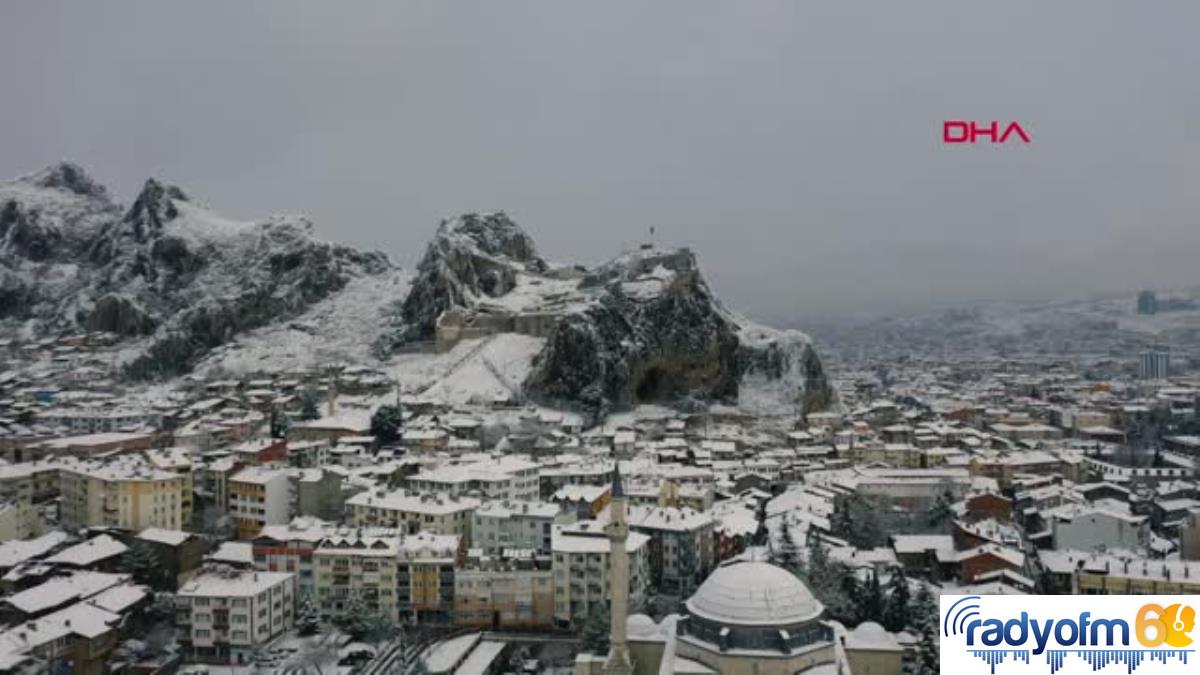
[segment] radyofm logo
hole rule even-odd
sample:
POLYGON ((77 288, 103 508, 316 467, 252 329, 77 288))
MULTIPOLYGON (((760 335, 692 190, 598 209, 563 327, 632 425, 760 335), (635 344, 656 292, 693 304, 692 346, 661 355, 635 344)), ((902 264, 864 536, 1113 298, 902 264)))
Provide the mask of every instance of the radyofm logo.
POLYGON ((1096 672, 1115 664, 1124 673, 1140 672, 1151 673, 1179 672, 1181 666, 1196 662, 1193 632, 1196 622, 1196 607, 1200 607, 1200 596, 1017 596, 945 595, 941 597, 941 664, 943 672, 1030 672, 1030 668, 1049 673, 1096 672))

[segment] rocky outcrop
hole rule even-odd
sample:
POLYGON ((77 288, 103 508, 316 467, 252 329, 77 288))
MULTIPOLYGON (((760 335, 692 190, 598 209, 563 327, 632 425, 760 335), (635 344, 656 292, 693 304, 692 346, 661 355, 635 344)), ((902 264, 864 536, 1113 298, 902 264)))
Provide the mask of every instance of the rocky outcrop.
POLYGON ((550 405, 572 407, 599 415, 641 403, 738 402, 754 396, 792 411, 822 409, 832 403, 832 393, 812 344, 802 333, 758 327, 726 310, 707 285, 691 250, 640 249, 594 268, 553 268, 537 256, 532 240, 505 216, 468 216, 443 224, 428 249, 402 308, 397 334, 401 343, 428 339, 437 330, 440 341, 451 318, 456 335, 471 326, 470 336, 481 337, 499 331, 515 331, 546 338, 521 389, 527 397, 550 405))
POLYGON ((572 403, 599 413, 644 402, 670 402, 689 398, 735 402, 738 394, 738 343, 735 326, 729 322, 699 273, 690 252, 684 251, 656 257, 657 266, 667 272, 659 291, 632 295, 624 284, 637 280, 639 270, 649 266, 644 259, 607 265, 583 280, 582 288, 597 287, 596 302, 583 311, 566 315, 558 322, 524 387, 532 397, 551 401, 572 403))
POLYGON ((518 271, 541 273, 547 269, 546 263, 537 253, 533 240, 505 214, 501 212, 490 214, 467 214, 453 220, 443 221, 418 266, 416 278, 400 309, 401 327, 391 339, 396 343, 432 340, 438 317, 451 307, 470 307, 480 298, 503 296, 514 287, 518 271))
POLYGON ((105 190, 76 165, 63 164, 0 186, 0 328, 33 336, 79 330, 107 331, 142 340, 125 367, 128 375, 140 378, 166 377, 185 372, 208 351, 244 331, 295 316, 314 303, 333 295, 355 276, 380 274, 393 269, 385 255, 314 240, 310 223, 302 218, 274 218, 254 223, 230 221, 192 202, 182 189, 150 178, 127 210, 110 200, 105 190))

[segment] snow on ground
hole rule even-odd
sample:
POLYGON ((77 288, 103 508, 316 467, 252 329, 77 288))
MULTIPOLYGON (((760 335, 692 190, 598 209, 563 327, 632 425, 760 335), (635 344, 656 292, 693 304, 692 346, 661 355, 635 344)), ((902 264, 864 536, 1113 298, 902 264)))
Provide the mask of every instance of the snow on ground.
POLYGON ((428 671, 435 673, 446 672, 462 661, 481 639, 482 633, 470 633, 441 641, 428 648, 420 655, 428 671))
POLYGON ((389 274, 363 276, 352 279, 341 291, 315 304, 297 318, 248 332, 238 336, 228 344, 214 350, 197 366, 200 373, 219 367, 231 374, 242 374, 256 371, 300 369, 336 362, 367 364, 376 362, 370 353, 371 346, 388 328, 384 316, 394 302, 404 297, 408 290, 408 276, 397 271, 389 274))
POLYGON ((517 392, 531 370, 534 357, 540 352, 544 343, 544 339, 518 334, 505 333, 477 340, 464 340, 447 352, 438 354, 426 353, 400 354, 390 362, 388 370, 404 392, 417 393, 427 398, 451 403, 486 402, 499 397, 510 397, 517 392))

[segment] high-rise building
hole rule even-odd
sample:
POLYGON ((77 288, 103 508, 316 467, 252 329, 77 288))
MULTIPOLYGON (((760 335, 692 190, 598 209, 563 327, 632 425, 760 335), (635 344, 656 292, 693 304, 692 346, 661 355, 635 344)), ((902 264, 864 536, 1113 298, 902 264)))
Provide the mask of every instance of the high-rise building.
POLYGON ((1151 290, 1142 290, 1137 297, 1137 313, 1144 315, 1152 315, 1157 313, 1158 309, 1157 297, 1155 292, 1151 290))
POLYGON ((1138 367, 1138 378, 1142 380, 1159 380, 1168 378, 1170 368, 1170 357, 1168 348, 1155 347, 1141 352, 1138 367))

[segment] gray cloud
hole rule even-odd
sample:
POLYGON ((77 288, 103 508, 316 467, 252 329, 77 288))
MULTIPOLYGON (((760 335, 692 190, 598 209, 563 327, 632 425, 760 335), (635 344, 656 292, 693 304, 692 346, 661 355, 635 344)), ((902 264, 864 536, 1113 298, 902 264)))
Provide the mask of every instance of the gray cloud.
POLYGON ((80 161, 127 200, 149 173, 166 177, 228 214, 251 217, 277 211, 308 213, 324 236, 388 250, 402 265, 414 263, 440 217, 467 210, 505 209, 530 230, 550 258, 594 262, 642 240, 654 224, 662 241, 694 246, 720 294, 735 307, 770 318, 975 299, 1053 297, 1111 288, 1195 283, 1200 241, 1200 48, 1195 38, 1200 4, 1186 0, 1134 3, 1101 0, 875 3, 662 1, 297 3, 291 2, 99 3, 34 0, 0 6, 0 175, 16 175, 65 157, 80 161), (1034 137, 1026 147, 944 147, 939 141, 941 119, 1019 119, 1034 137))

